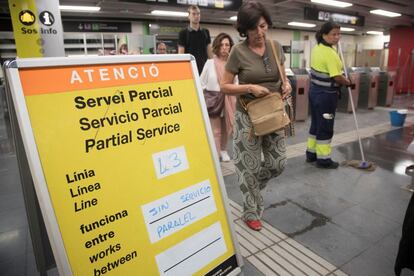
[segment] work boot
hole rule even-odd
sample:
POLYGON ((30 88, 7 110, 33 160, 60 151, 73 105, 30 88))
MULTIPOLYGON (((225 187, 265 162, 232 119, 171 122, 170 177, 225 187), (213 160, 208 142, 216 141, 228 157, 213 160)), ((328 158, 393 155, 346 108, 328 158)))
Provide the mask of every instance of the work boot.
POLYGON ((327 163, 321 163, 317 162, 316 165, 316 167, 326 169, 337 169, 339 165, 339 163, 331 160, 331 162, 327 163))
POLYGON ((306 152, 306 162, 309 163, 315 162, 317 159, 316 153, 311 152, 307 151, 306 152))

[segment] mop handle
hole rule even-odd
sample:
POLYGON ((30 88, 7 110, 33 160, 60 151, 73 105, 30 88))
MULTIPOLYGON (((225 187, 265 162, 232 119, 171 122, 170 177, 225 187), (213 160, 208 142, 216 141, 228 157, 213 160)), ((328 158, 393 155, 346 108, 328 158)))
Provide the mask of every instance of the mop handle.
MULTIPOLYGON (((351 89, 349 86, 347 87, 351 105, 352 111, 356 129, 357 136, 358 138, 360 151, 361 153, 362 161, 365 162, 365 156, 363 150, 361 139, 359 133, 359 129, 357 120, 356 115, 353 99, 351 89)), ((341 60, 344 68, 345 76, 348 80, 349 79, 346 67, 340 42, 338 42, 338 48, 340 55, 341 60)))

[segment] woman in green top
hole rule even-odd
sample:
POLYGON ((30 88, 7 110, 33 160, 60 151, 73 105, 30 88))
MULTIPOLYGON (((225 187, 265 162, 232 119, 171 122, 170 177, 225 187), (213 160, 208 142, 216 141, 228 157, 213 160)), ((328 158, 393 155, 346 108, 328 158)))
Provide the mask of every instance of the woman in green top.
MULTIPOLYGON (((247 37, 246 40, 234 46, 228 59, 221 85, 222 92, 242 97, 245 102, 258 97, 262 97, 272 93, 282 93, 282 97, 287 98, 291 92, 291 87, 287 79, 283 80, 283 87, 278 72, 278 67, 272 53, 270 42, 265 40, 268 29, 273 23, 267 10, 260 2, 248 1, 242 5, 237 16, 237 29, 241 37, 247 37), (232 83, 237 74, 239 81, 239 85, 232 83)), ((243 219, 247 226, 254 230, 259 231, 262 226, 260 221, 264 208, 263 196, 260 191, 265 188, 268 180, 281 174, 285 166, 286 160, 286 154, 285 137, 283 132, 277 132, 262 136, 255 136, 251 131, 252 125, 247 113, 242 107, 239 100, 236 107, 235 122, 233 137, 234 150, 233 151, 235 168, 243 195, 243 219), (263 152, 264 162, 260 159, 263 152)), ((283 52, 279 43, 275 42, 280 56, 282 70, 284 70, 283 63, 285 59, 283 52)))
POLYGON ((309 100, 311 112, 311 123, 307 145, 306 158, 306 162, 316 162, 317 168, 332 169, 336 169, 339 164, 331 159, 331 140, 333 136, 334 122, 335 114, 340 85, 350 85, 350 81, 342 75, 343 66, 334 46, 339 42, 340 36, 340 26, 333 22, 327 22, 321 26, 321 28, 316 34, 317 45, 312 49, 311 58, 311 84, 309 96, 309 100))

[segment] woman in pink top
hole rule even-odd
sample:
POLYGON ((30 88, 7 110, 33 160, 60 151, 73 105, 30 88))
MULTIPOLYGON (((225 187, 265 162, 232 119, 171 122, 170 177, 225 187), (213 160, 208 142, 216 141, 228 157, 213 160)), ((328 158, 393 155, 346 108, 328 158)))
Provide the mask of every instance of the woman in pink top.
MULTIPOLYGON (((213 59, 209 59, 204 66, 200 78, 203 89, 208 90, 209 96, 222 99, 222 102, 219 109, 214 108, 214 112, 209 112, 209 116, 217 151, 221 160, 225 162, 231 161, 226 149, 230 135, 232 134, 235 108, 236 97, 222 94, 220 87, 220 82, 224 73, 226 63, 231 49, 234 43, 231 37, 225 33, 221 33, 213 40, 212 50, 214 54, 213 59)), ((209 101, 205 94, 207 105, 209 101)))

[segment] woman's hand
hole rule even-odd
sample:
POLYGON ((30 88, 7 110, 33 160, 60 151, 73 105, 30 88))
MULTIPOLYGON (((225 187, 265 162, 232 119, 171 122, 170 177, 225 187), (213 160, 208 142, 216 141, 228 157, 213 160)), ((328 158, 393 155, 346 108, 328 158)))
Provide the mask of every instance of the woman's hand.
POLYGON ((292 88, 289 81, 284 81, 282 87, 282 99, 286 99, 290 97, 291 97, 292 88))
POLYGON ((248 88, 248 92, 252 94, 256 97, 262 97, 267 95, 271 93, 270 92, 268 88, 258 85, 254 85, 250 84, 248 88))

